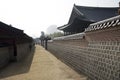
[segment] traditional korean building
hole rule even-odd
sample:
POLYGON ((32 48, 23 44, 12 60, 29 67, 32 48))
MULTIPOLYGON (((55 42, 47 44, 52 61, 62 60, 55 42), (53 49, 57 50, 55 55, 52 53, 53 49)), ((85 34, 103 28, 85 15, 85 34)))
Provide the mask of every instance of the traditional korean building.
POLYGON ((69 21, 67 24, 60 27, 58 27, 58 29, 64 31, 64 35, 68 35, 77 33, 84 32, 85 28, 86 28, 92 23, 94 23, 105 19, 113 17, 118 15, 118 7, 92 7, 80 6, 74 5, 73 8, 69 21))
MULTIPOLYGON (((32 38, 25 34, 24 31, 13 27, 10 25, 8 25, 2 22, 0 22, 0 43, 2 43, 0 44, 4 43, 8 45, 10 45, 14 43, 16 44, 25 43, 27 41, 32 41, 32 38)), ((1 46, 2 46, 3 45, 1 45, 1 46)))
POLYGON ((0 68, 7 64, 9 61, 17 61, 21 60, 30 53, 33 41, 33 39, 26 34, 25 35, 24 31, 13 27, 10 25, 6 24, 2 22, 0 22, 0 68))

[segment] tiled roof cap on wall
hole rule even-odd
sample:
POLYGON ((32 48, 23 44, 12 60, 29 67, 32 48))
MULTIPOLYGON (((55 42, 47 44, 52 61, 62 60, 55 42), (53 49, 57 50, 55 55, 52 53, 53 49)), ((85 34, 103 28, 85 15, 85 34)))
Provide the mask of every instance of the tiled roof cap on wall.
POLYGON ((59 37, 54 38, 53 40, 71 40, 78 39, 82 39, 84 37, 85 33, 83 32, 84 33, 80 33, 71 35, 59 37))
POLYGON ((117 16, 107 19, 94 23, 89 25, 89 27, 85 29, 85 32, 93 31, 98 30, 105 29, 110 27, 114 27, 120 25, 120 15, 118 16, 117 16))

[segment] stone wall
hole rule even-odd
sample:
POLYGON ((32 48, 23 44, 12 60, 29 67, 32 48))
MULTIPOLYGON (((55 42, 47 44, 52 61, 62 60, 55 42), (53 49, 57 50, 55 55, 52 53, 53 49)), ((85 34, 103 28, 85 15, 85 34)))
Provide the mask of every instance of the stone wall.
MULTIPOLYGON (((50 43, 48 43, 48 50, 53 53, 56 57, 70 66, 78 72, 83 73, 88 76, 88 80, 120 80, 120 23, 120 16, 119 16, 109 19, 93 24, 92 24, 87 28, 85 32, 84 37, 78 39, 78 38, 74 38, 73 40, 72 38, 66 39, 65 37, 65 39, 61 37, 61 38, 54 39, 54 41, 50 43)), ((81 36, 80 33, 79 36, 81 36)), ((73 36, 75 37, 75 35, 73 36)))
POLYGON ((19 61, 23 59, 28 55, 29 55, 32 49, 30 49, 30 47, 31 43, 26 43, 22 44, 18 44, 17 47, 17 56, 16 57, 17 61, 19 61))
POLYGON ((1 47, 0 48, 0 68, 4 67, 6 65, 11 61, 20 61, 24 59, 26 57, 33 51, 34 51, 35 46, 34 45, 33 43, 25 43, 21 44, 17 44, 17 54, 15 57, 14 52, 13 46, 1 47))
POLYGON ((7 65, 10 59, 9 52, 9 48, 7 47, 1 47, 0 50, 0 68, 1 68, 6 65, 7 65))

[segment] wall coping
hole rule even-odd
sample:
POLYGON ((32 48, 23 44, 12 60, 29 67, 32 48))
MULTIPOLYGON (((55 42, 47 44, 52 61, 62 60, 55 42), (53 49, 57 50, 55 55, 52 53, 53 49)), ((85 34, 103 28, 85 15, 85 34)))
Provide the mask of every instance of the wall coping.
POLYGON ((89 25, 89 27, 85 29, 85 32, 96 31, 94 30, 99 30, 111 27, 114 27, 120 25, 120 15, 117 16, 103 20, 89 25))
POLYGON ((83 33, 79 33, 70 35, 59 37, 54 38, 53 40, 70 40, 79 39, 83 39, 83 38, 85 35, 84 31, 83 33))

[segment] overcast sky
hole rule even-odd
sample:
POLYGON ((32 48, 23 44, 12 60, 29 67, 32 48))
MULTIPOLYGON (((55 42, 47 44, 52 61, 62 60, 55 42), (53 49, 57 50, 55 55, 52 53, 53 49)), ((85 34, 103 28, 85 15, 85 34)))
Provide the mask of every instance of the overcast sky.
POLYGON ((42 31, 46 31, 47 27, 51 26, 52 25, 57 25, 58 27, 68 23, 69 18, 73 7, 74 3, 77 5, 86 6, 94 6, 101 7, 99 6, 110 7, 118 7, 118 3, 120 0, 0 0, 0 21, 1 21, 7 24, 11 24, 14 27, 21 29, 30 36, 35 37, 39 37, 41 32, 42 31))

